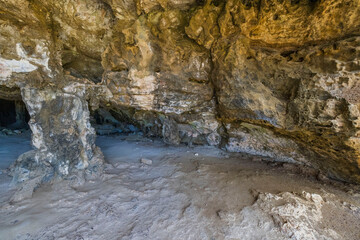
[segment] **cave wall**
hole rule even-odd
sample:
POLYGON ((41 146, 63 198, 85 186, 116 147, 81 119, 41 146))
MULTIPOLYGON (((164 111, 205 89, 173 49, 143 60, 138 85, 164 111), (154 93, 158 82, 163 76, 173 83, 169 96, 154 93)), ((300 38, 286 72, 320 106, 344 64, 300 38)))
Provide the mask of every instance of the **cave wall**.
MULTIPOLYGON (((161 136, 168 144, 206 144, 220 147, 233 152, 246 152, 272 157, 282 161, 311 165, 322 170, 330 176, 348 182, 360 182, 360 73, 360 0, 229 0, 225 1, 207 0, 59 0, 0 0, 0 85, 19 88, 31 116, 30 125, 33 132, 33 144, 36 150, 28 159, 35 159, 56 175, 68 175, 72 170, 91 169, 101 165, 101 157, 91 161, 98 151, 94 143, 95 133, 89 122, 89 109, 94 111, 100 107, 131 120, 149 136, 161 136), (66 155, 63 149, 71 149, 72 154, 66 155)), ((18 166, 24 169, 24 159, 20 158, 18 166)))

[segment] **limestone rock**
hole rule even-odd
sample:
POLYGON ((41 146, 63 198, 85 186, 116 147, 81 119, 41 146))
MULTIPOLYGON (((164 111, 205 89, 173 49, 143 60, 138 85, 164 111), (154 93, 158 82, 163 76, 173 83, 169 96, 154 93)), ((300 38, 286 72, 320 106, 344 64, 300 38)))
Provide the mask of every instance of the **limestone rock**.
POLYGON ((19 158, 18 169, 26 173, 28 166, 50 175, 67 176, 72 172, 93 171, 98 165, 101 170, 101 155, 94 144, 95 132, 91 126, 90 115, 103 110, 111 114, 111 125, 124 128, 131 126, 148 136, 161 137, 170 144, 206 144, 223 147, 229 151, 245 151, 275 158, 280 161, 286 161, 315 166, 329 176, 349 182, 360 182, 360 82, 359 69, 360 23, 359 0, 325 0, 321 1, 299 0, 274 1, 270 0, 185 1, 173 0, 91 0, 62 1, 44 0, 28 1, 0 0, 0 98, 12 99, 20 93, 30 113, 35 151, 19 158))
POLYGON ((89 112, 87 106, 87 102, 77 96, 62 92, 58 90, 48 89, 22 88, 22 95, 30 114, 31 118, 29 124, 32 131, 32 144, 35 150, 21 156, 14 164, 14 180, 17 182, 23 182, 39 176, 44 177, 43 181, 50 181, 52 176, 67 177, 77 172, 75 171, 87 170, 92 175, 100 174, 102 170, 102 166, 101 153, 96 149, 95 142, 95 131, 91 126, 89 120, 89 112))
POLYGON ((163 130, 162 134, 165 142, 170 144, 177 145, 180 143, 179 131, 178 126, 174 120, 172 119, 165 119, 163 126, 163 130))

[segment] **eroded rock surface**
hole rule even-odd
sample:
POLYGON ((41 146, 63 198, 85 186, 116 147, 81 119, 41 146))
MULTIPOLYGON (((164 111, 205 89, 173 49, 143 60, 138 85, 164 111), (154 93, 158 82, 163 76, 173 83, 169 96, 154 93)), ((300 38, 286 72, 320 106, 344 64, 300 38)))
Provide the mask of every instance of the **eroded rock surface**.
MULTIPOLYGON (((0 89, 0 96, 12 95, 10 89, 20 89, 32 118, 30 122, 33 132, 33 142, 37 153, 41 153, 40 162, 54 163, 51 168, 58 175, 66 175, 74 169, 88 169, 97 150, 94 144, 95 133, 90 124, 89 113, 103 109, 118 121, 127 121, 148 136, 162 136, 167 143, 207 144, 221 147, 234 152, 246 152, 275 158, 280 161, 293 162, 314 166, 332 177, 349 182, 360 182, 360 82, 359 78, 360 18, 359 0, 322 0, 247 1, 233 0, 222 1, 130 0, 24 1, 0 0, 0 84, 5 90, 0 89), (63 151, 71 148, 72 154, 63 151)), ((31 156, 34 162, 37 157, 31 156)))

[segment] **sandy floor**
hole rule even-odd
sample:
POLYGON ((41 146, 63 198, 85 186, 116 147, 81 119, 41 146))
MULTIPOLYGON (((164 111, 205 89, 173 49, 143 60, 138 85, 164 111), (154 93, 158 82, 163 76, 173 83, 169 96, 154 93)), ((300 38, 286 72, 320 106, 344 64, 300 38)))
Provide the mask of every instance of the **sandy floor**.
MULTIPOLYGON (((200 239, 339 239, 360 239, 360 195, 348 186, 336 186, 319 182, 313 177, 295 173, 300 169, 288 165, 262 163, 261 158, 252 156, 226 153, 211 147, 169 147, 160 142, 134 137, 118 137, 98 137, 98 143, 102 148, 108 162, 103 179, 86 183, 82 187, 72 188, 65 182, 51 186, 45 186, 37 190, 32 198, 12 205, 8 200, 13 190, 8 187, 10 180, 3 172, 0 176, 0 239, 142 239, 200 239), (152 160, 152 164, 148 165, 140 162, 141 157, 152 160)), ((8 146, 0 144, 1 167, 6 166, 12 157, 7 158, 2 151, 8 146)), ((27 146, 28 142, 21 138, 17 144, 27 146)))

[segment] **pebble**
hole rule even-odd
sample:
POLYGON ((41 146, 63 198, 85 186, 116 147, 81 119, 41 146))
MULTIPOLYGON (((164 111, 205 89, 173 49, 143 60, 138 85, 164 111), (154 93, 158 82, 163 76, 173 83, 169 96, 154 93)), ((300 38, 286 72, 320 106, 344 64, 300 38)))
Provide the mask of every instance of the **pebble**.
POLYGON ((152 160, 144 158, 142 158, 141 157, 140 162, 147 165, 152 165, 152 160))

